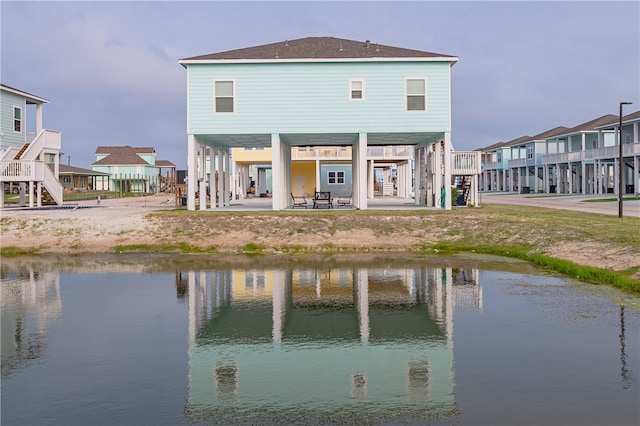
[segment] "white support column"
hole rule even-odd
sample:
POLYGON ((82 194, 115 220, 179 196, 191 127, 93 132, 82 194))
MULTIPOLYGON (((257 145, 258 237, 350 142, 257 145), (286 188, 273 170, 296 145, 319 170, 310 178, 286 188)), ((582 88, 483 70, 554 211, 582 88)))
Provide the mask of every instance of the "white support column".
POLYGON ((573 192, 573 167, 571 163, 567 163, 567 167, 566 174, 567 178, 568 194, 572 194, 573 192))
MULTIPOLYGON (((200 172, 198 178, 199 190, 199 209, 202 211, 206 210, 207 206, 206 185, 206 166, 207 162, 206 159, 208 150, 206 145, 200 145, 200 172)), ((210 165, 213 170, 213 165, 213 164, 210 165)), ((211 191, 212 197, 213 195, 213 191, 211 191)))
POLYGON ((212 194, 216 194, 217 207, 223 207, 224 203, 225 182, 224 175, 224 170, 223 161, 224 161, 222 149, 216 149, 216 158, 217 184, 217 189, 214 191, 212 191, 212 194))
POLYGON ((352 160, 354 163, 354 169, 355 173, 353 174, 354 188, 353 200, 355 207, 361 210, 367 209, 367 155, 367 133, 359 133, 359 137, 353 148, 353 153, 352 160))
MULTIPOLYGON (((442 157, 442 148, 440 143, 436 143, 434 146, 436 151, 433 154, 433 161, 430 161, 430 165, 433 165, 433 170, 432 174, 433 178, 433 189, 435 196, 435 207, 441 208, 442 204, 442 198, 441 200, 442 192, 442 165, 441 161, 442 157)), ((493 182, 493 176, 492 179, 493 182)))
POLYGON ((366 345, 369 340, 370 329, 369 322, 369 311, 368 282, 368 270, 364 268, 360 269, 356 269, 354 272, 356 284, 357 303, 359 318, 359 326, 361 343, 366 345))
POLYGON ((366 184, 367 192, 367 197, 373 199, 374 197, 374 182, 375 178, 374 169, 374 161, 372 160, 367 160, 367 180, 366 184))
POLYGON ((282 338, 282 332, 284 327, 283 322, 286 311, 286 299, 285 292, 286 274, 290 273, 289 271, 281 270, 273 270, 273 306, 272 321, 273 325, 272 332, 272 338, 274 343, 279 344, 282 338))
POLYGON ((214 149, 211 147, 211 155, 209 161, 210 167, 210 171, 208 180, 208 184, 210 195, 210 208, 215 210, 216 206, 216 201, 215 197, 216 191, 215 165, 215 157, 216 153, 214 149))
POLYGON ((36 135, 40 133, 43 129, 43 105, 41 104, 37 104, 36 107, 36 135))
POLYGON ((37 182, 36 185, 36 202, 37 207, 41 207, 42 205, 42 182, 37 182))
POLYGON ((281 141, 280 135, 275 133, 271 135, 272 149, 272 188, 273 192, 272 197, 272 210, 282 210, 286 208, 287 203, 285 183, 284 162, 284 150, 286 148, 281 141))
POLYGON ((318 192, 322 191, 321 190, 321 163, 319 159, 316 159, 315 164, 315 190, 318 192))
POLYGON ((452 207, 452 194, 451 188, 452 184, 451 163, 452 151, 451 136, 450 132, 445 132, 444 137, 444 177, 443 175, 444 182, 444 187, 446 188, 446 192, 445 209, 450 211, 452 207))
POLYGON ((632 182, 634 186, 634 192, 636 196, 640 193, 640 188, 639 190, 640 182, 640 170, 638 169, 640 165, 640 160, 639 158, 636 154, 633 158, 633 162, 634 166, 633 173, 634 177, 632 181, 632 182))
POLYGON ((233 187, 232 183, 233 179, 233 175, 230 168, 230 148, 226 148, 223 152, 224 171, 225 175, 223 189, 223 202, 224 206, 230 206, 230 196, 231 188, 233 187))
POLYGON ((414 186, 414 204, 419 206, 423 195, 422 191, 423 181, 423 170, 422 166, 424 162, 423 156, 424 156, 423 148, 419 144, 414 150, 414 176, 415 176, 413 184, 414 186))
POLYGON ((504 169, 502 172, 502 190, 503 192, 507 192, 508 185, 507 178, 507 173, 504 169))
POLYGON ((472 180, 472 188, 471 188, 473 196, 473 202, 476 207, 480 206, 479 188, 478 181, 479 175, 473 175, 472 180))
POLYGON ((614 169, 614 184, 613 193, 617 195, 619 195, 619 155, 617 160, 614 163, 613 171, 614 169))
POLYGON ((545 193, 549 193, 549 166, 547 165, 543 165, 543 192, 545 193))
POLYGON ((284 173, 285 187, 283 191, 284 204, 287 206, 289 202, 289 198, 290 194, 293 190, 292 162, 292 147, 287 144, 284 148, 284 173))
POLYGON ((30 180, 28 185, 29 201, 29 207, 34 207, 34 202, 35 198, 34 193, 34 181, 30 180))
POLYGON ((197 161, 197 144, 194 135, 188 135, 187 164, 187 210, 193 211, 196 210, 195 196, 196 192, 198 172, 197 161))

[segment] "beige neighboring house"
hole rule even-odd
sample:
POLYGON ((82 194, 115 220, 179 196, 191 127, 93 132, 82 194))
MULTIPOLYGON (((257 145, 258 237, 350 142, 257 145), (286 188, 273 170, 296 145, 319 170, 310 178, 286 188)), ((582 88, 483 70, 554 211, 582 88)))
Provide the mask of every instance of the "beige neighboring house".
POLYGON ((98 182, 110 180, 109 179, 110 174, 68 165, 61 165, 59 167, 59 180, 65 191, 83 191, 92 190, 96 187, 98 182))

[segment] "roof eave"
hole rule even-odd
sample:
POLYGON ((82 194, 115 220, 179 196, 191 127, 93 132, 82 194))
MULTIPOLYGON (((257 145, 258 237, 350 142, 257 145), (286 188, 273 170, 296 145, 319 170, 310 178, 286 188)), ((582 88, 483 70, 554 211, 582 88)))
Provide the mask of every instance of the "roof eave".
POLYGON ((458 57, 442 56, 437 57, 384 57, 362 58, 307 58, 269 59, 185 59, 179 60, 179 63, 184 66, 192 64, 243 64, 266 63, 315 63, 338 62, 342 63, 353 62, 445 62, 456 63, 459 59, 458 57))
POLYGON ((1 86, 2 90, 12 93, 16 94, 25 98, 29 101, 36 104, 45 103, 50 102, 46 99, 29 93, 2 84, 1 86))

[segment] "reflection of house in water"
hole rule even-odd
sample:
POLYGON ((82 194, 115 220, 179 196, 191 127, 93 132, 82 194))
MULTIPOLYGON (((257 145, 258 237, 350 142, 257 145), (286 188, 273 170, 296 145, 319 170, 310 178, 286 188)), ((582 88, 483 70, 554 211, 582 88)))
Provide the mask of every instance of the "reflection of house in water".
POLYGON ((9 374, 21 364, 43 356, 45 348, 45 330, 48 323, 60 317, 62 309, 59 272, 35 272, 31 270, 28 272, 2 273, 1 297, 0 302, 1 310, 1 370, 3 376, 9 374))
POLYGON ((399 412, 407 414, 455 413, 452 326, 452 311, 457 308, 482 308, 477 270, 454 270, 450 268, 368 269, 337 268, 322 270, 263 270, 192 272, 188 274, 190 357, 188 414, 194 417, 215 418, 222 421, 244 413, 293 411, 304 416, 347 416, 365 411, 371 419, 399 412))

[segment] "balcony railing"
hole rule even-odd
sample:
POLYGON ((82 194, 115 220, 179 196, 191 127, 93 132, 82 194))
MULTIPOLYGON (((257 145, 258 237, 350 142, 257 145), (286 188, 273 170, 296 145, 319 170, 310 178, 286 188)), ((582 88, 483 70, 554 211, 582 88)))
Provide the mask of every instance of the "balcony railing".
POLYGON ((518 159, 513 159, 508 161, 508 164, 509 168, 514 168, 527 166, 526 165, 527 158, 520 158, 518 159))
POLYGON ((451 153, 452 157, 451 156, 452 175, 475 175, 481 173, 481 153, 478 151, 463 152, 465 151, 455 151, 451 153))
POLYGON ((542 165, 555 164, 575 162, 580 162, 584 160, 592 159, 593 151, 577 151, 575 152, 571 152, 555 154, 546 155, 542 157, 542 165))
POLYGON ((0 181, 5 182, 41 181, 43 180, 44 174, 44 169, 45 165, 43 161, 29 160, 18 160, 14 161, 0 161, 0 181))
MULTIPOLYGON (((345 147, 341 146, 331 146, 327 147, 293 147, 291 156, 292 160, 350 160, 352 157, 352 148, 349 146, 345 147)), ((367 158, 378 160, 392 159, 394 160, 403 159, 407 160, 413 158, 413 150, 411 146, 375 146, 367 148, 367 158)))
MULTIPOLYGON (((611 159, 619 157, 619 145, 615 145, 617 146, 613 146, 602 148, 597 148, 593 150, 593 159, 611 159)), ((623 144, 623 156, 636 156, 640 155, 640 143, 636 143, 632 144, 623 144)))
POLYGON ((500 168, 501 166, 501 162, 491 161, 487 161, 484 166, 485 170, 495 170, 500 168))

